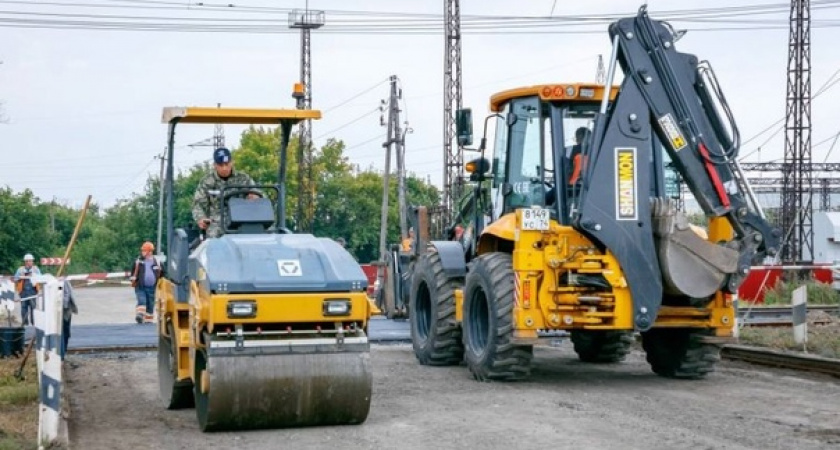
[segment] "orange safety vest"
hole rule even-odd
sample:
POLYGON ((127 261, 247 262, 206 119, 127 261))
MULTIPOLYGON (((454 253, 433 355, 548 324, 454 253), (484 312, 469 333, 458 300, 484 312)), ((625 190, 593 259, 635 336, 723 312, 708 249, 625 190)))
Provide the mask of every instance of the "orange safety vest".
POLYGON ((579 180, 582 168, 583 162, 583 156, 580 152, 573 157, 573 170, 569 180, 569 184, 572 185, 576 184, 579 180))

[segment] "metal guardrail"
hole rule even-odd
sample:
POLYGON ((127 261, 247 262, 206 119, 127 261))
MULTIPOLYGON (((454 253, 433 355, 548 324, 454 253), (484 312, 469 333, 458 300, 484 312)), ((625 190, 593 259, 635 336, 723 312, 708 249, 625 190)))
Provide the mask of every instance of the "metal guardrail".
POLYGON ((830 375, 840 378, 840 359, 827 358, 814 355, 792 353, 771 349, 739 345, 727 345, 722 348, 721 357, 731 360, 737 360, 762 365, 830 375))
MULTIPOLYGON (((793 316, 793 311, 792 306, 762 306, 758 307, 741 307, 738 311, 738 317, 742 324, 753 326, 792 326, 793 316)), ((840 305, 809 305, 806 310, 810 312, 817 311, 823 312, 836 317, 840 317, 840 305)))

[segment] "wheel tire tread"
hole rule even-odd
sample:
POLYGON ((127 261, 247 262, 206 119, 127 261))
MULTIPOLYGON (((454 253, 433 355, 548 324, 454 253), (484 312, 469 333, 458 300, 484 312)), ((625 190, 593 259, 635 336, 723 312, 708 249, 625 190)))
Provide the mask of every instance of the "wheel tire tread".
POLYGON ((482 279, 493 292, 485 292, 490 308, 490 314, 495 315, 496 330, 488 343, 488 348, 484 356, 473 354, 469 345, 465 345, 465 354, 469 368, 475 378, 480 381, 514 381, 526 379, 530 376, 530 367, 533 356, 533 347, 514 344, 510 342, 514 329, 512 318, 514 303, 514 280, 511 255, 506 253, 489 253, 477 258, 467 276, 467 285, 465 291, 465 300, 475 287, 482 288, 482 279))

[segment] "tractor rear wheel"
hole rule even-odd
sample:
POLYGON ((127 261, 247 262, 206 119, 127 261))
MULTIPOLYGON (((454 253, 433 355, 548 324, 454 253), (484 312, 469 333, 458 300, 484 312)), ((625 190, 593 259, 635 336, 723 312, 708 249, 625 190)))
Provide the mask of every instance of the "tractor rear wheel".
POLYGON ((632 332, 622 331, 592 331, 572 330, 571 337, 575 351, 578 355, 580 360, 584 362, 595 363, 614 363, 623 361, 628 353, 633 342, 633 337, 632 332))
POLYGON ((468 366, 474 377, 479 381, 495 380, 512 381, 526 379, 530 374, 530 365, 533 355, 533 346, 516 345, 512 343, 514 329, 513 318, 514 296, 514 278, 511 255, 506 253, 490 253, 478 257, 474 262, 466 278, 463 325, 465 357, 468 366))
POLYGON ((664 377, 686 379, 699 379, 714 371, 714 367, 719 360, 720 346, 713 344, 706 343, 701 340, 709 334, 706 330, 682 328, 656 328, 642 333, 642 343, 646 354, 646 358, 654 373, 664 377))
POLYGON ((432 252, 420 256, 414 268, 414 273, 409 306, 411 338, 416 357, 421 364, 439 366, 460 364, 463 359, 463 345, 461 341, 461 330, 455 318, 455 291, 463 286, 463 278, 451 278, 446 276, 438 253, 432 252))

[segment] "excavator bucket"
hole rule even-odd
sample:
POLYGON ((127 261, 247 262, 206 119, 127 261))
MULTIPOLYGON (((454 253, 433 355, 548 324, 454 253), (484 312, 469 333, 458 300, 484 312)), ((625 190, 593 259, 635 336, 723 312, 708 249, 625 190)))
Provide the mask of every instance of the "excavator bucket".
POLYGON ((720 289, 726 282, 729 276, 737 271, 738 253, 735 249, 709 242, 692 227, 682 212, 676 209, 673 203, 664 199, 655 199, 652 203, 652 212, 654 235, 665 292, 672 295, 680 295, 692 298, 707 298, 720 289))

